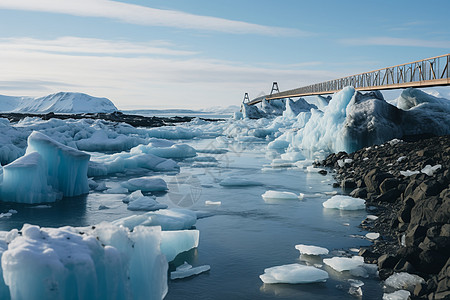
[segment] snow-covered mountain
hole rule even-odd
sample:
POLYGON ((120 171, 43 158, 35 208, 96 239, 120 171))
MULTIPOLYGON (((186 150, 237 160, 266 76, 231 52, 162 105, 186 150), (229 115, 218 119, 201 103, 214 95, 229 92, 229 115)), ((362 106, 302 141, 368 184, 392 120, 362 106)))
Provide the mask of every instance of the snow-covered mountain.
POLYGON ((47 113, 51 112, 58 113, 110 113, 118 110, 110 100, 106 98, 100 98, 81 93, 67 92, 61 92, 38 98, 26 97, 17 97, 0 95, 0 112, 33 113, 47 113))

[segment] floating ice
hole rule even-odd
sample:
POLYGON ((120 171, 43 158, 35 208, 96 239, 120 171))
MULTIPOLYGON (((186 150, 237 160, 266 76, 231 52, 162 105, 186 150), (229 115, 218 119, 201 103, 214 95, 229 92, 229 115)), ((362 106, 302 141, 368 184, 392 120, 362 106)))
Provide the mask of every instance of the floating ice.
POLYGON ((373 221, 378 219, 378 216, 372 215, 368 215, 367 214, 366 219, 373 221))
POLYGON ((351 164, 353 161, 354 160, 348 158, 346 159, 341 159, 337 161, 337 162, 339 166, 340 167, 342 168, 343 167, 347 164, 351 164))
POLYGON ((424 279, 419 276, 414 274, 410 274, 405 272, 400 272, 402 273, 395 273, 387 278, 384 283, 388 286, 389 286, 396 289, 403 289, 413 291, 416 284, 423 283, 425 282, 424 279))
POLYGON ((89 176, 105 176, 114 173, 122 173, 128 170, 136 170, 143 169, 157 171, 178 171, 179 167, 174 160, 162 158, 152 154, 132 154, 128 152, 122 152, 110 155, 95 155, 90 163, 88 172, 89 176))
POLYGON ((400 174, 406 177, 412 176, 413 175, 420 174, 420 172, 418 171, 412 171, 409 170, 405 171, 400 171, 400 174))
POLYGON ((351 258, 343 257, 339 257, 327 258, 323 260, 324 263, 339 272, 348 271, 355 269, 364 265, 364 258, 359 256, 354 256, 351 258))
POLYGON ((409 291, 403 290, 399 290, 392 293, 384 293, 382 299, 385 300, 408 300, 411 293, 409 291))
POLYGON ((222 180, 219 184, 222 186, 230 187, 249 186, 258 186, 263 185, 263 183, 256 181, 240 177, 226 177, 226 178, 222 180))
POLYGON ((123 200, 123 202, 128 203, 128 207, 127 208, 128 210, 139 211, 152 211, 162 209, 166 209, 168 206, 164 204, 160 204, 157 200, 156 202, 156 197, 152 196, 144 196, 140 190, 134 192, 123 200))
POLYGON ((314 246, 308 245, 299 244, 295 246, 296 249, 300 251, 301 254, 312 255, 326 255, 329 253, 328 249, 321 247, 314 246))
POLYGON ((130 152, 132 154, 152 154, 164 158, 184 158, 195 157, 197 154, 195 149, 188 145, 184 144, 174 144, 170 146, 164 146, 160 143, 151 142, 147 145, 140 145, 131 149, 130 152))
POLYGON ((107 132, 103 130, 97 130, 89 137, 75 142, 78 149, 91 152, 100 151, 121 151, 129 149, 139 144, 144 142, 144 140, 140 138, 131 136, 127 136, 122 134, 117 135, 109 136, 107 132))
POLYGON ((127 188, 118 186, 119 187, 109 188, 103 191, 103 193, 108 194, 127 194, 129 192, 127 188))
POLYGON ((191 227, 195 225, 197 218, 197 214, 193 211, 185 209, 175 208, 171 209, 166 209, 153 212, 150 212, 139 215, 134 215, 116 220, 112 222, 115 225, 119 226, 121 225, 130 229, 131 230, 135 227, 140 225, 147 226, 160 226, 164 230, 180 230, 193 228, 191 227))
POLYGON ((375 240, 379 238, 380 236, 380 234, 378 233, 368 233, 364 236, 367 238, 371 240, 375 240))
POLYGON ((135 191, 140 190, 144 192, 151 192, 164 191, 168 190, 167 184, 166 183, 163 179, 155 177, 141 177, 139 178, 133 178, 125 182, 121 183, 122 186, 126 188, 130 191, 135 191))
POLYGON ((272 199, 275 200, 298 200, 300 199, 299 196, 294 193, 290 192, 282 192, 270 190, 268 191, 266 191, 262 196, 263 199, 266 200, 272 199))
POLYGON ((161 245, 161 251, 166 257, 167 261, 172 261, 178 254, 191 249, 198 247, 199 239, 199 230, 182 230, 180 231, 161 231, 162 236, 161 245))
POLYGON ((176 279, 180 279, 200 274, 204 272, 206 272, 210 270, 210 266, 208 265, 201 266, 193 268, 191 265, 186 262, 184 262, 184 264, 176 268, 176 271, 171 272, 170 277, 172 280, 176 279))
POLYGON ((56 190, 62 192, 65 197, 71 197, 87 193, 89 192, 87 173, 90 155, 64 145, 56 141, 41 133, 33 131, 28 138, 28 146, 26 153, 38 152, 41 156, 46 168, 48 183, 56 190))
POLYGON ((206 200, 205 203, 205 205, 221 205, 221 201, 210 201, 206 200))
POLYGON ((9 242, 8 248, 4 251, 1 259, 4 279, 12 299, 157 299, 161 299, 167 294, 167 261, 160 249, 161 238, 161 231, 159 227, 136 227, 132 233, 125 228, 114 226, 108 223, 102 223, 92 228, 76 228, 67 226, 60 228, 43 228, 25 224, 19 235, 17 230, 2 234, 2 242, 9 242))
POLYGON ((434 166, 428 165, 426 165, 421 171, 421 173, 423 173, 429 176, 433 176, 433 175, 437 170, 441 169, 442 165, 438 164, 434 166))
POLYGON ((34 152, 17 159, 17 160, 3 167, 3 181, 0 186, 0 197, 2 201, 24 203, 32 204, 34 203, 53 202, 62 197, 62 193, 56 191, 48 184, 47 175, 47 171, 43 160, 40 154, 36 152, 34 152))
POLYGON ((312 266, 307 266, 299 264, 290 264, 268 268, 264 270, 264 274, 260 275, 260 279, 267 284, 284 283, 295 284, 308 283, 321 282, 325 282, 329 277, 327 272, 316 268, 312 266))
POLYGON ((338 195, 334 196, 323 203, 323 207, 327 208, 345 210, 356 210, 365 209, 365 200, 359 198, 355 198, 348 196, 338 195))
POLYGON ((311 173, 317 173, 321 171, 323 171, 325 170, 321 168, 317 168, 313 166, 307 166, 306 171, 306 172, 311 173))

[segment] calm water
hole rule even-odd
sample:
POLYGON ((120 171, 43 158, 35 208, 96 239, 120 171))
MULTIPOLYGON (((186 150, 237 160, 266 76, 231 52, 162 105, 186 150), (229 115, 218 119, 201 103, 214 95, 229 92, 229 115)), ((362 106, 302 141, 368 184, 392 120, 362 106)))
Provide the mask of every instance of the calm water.
MULTIPOLYGON (((196 226, 200 231, 200 243, 198 248, 179 255, 170 266, 171 270, 186 261, 195 266, 207 264, 211 266, 210 272, 194 277, 169 282, 169 292, 165 299, 350 299, 355 297, 348 294, 350 275, 338 273, 327 267, 323 268, 330 273, 330 279, 325 283, 302 285, 264 285, 259 278, 265 268, 300 262, 299 252, 293 247, 299 243, 326 247, 331 251, 331 255, 369 244, 367 240, 353 236, 366 234, 356 226, 368 215, 365 211, 347 212, 323 209, 322 204, 329 196, 324 193, 341 190, 332 188, 332 177, 318 174, 306 173, 298 169, 263 169, 271 160, 265 152, 265 143, 219 145, 213 140, 193 140, 186 143, 204 152, 222 152, 216 154, 199 152, 199 157, 210 157, 180 161, 181 174, 160 174, 168 183, 170 192, 158 195, 158 201, 173 207, 182 207, 199 211, 202 217, 198 221, 196 226), (267 190, 287 191, 306 194, 302 201, 282 201, 267 203, 260 196, 267 190), (261 182, 262 186, 230 187, 221 187, 218 182, 229 175, 261 182), (206 205, 205 201, 221 201, 221 205, 206 205), (228 151, 216 151, 220 148, 228 151)), ((19 228, 25 223, 51 227, 67 225, 80 226, 113 220, 136 213, 127 210, 122 200, 123 195, 111 195, 95 192, 86 196, 73 199, 65 199, 46 208, 37 208, 21 205, 1 204, 0 213, 12 208, 19 212, 9 218, 0 219, 0 230, 19 228), (99 205, 106 205, 109 209, 99 210, 99 205)), ((382 295, 381 285, 377 279, 353 278, 364 281, 362 299, 380 299, 382 295)), ((108 187, 113 187, 132 177, 132 175, 95 179, 107 182, 108 187)), ((322 263, 318 260, 312 263, 322 263)))

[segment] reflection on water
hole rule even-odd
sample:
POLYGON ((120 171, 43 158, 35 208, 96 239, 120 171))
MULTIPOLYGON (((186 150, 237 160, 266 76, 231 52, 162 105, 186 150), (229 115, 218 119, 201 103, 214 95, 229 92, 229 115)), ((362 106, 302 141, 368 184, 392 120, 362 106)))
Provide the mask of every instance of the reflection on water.
POLYGON ((14 228, 20 229, 26 223, 36 225, 43 227, 59 227, 68 225, 71 226, 81 226, 90 225, 86 223, 86 208, 88 195, 81 195, 81 196, 66 198, 56 202, 37 205, 22 204, 16 203, 8 203, 0 202, 0 212, 5 212, 11 209, 18 211, 12 217, 0 219, 0 230, 10 230, 14 228))

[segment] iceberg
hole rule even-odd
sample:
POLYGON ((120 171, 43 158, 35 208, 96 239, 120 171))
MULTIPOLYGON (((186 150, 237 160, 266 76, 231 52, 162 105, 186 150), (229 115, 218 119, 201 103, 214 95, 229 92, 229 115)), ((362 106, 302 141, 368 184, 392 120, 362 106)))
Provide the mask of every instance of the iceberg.
POLYGON ((122 183, 121 185, 126 188, 130 191, 135 191, 140 190, 144 192, 150 192, 167 191, 168 189, 166 182, 163 179, 155 177, 142 177, 138 178, 133 178, 127 181, 122 183))
POLYGON ((296 264, 291 264, 267 268, 264 270, 264 274, 260 275, 260 279, 266 284, 286 283, 291 284, 299 284, 321 282, 325 282, 329 277, 327 272, 319 269, 312 266, 307 266, 294 263, 296 264))
POLYGON ((399 290, 392 293, 384 293, 382 299, 385 300, 406 300, 410 299, 411 292, 404 290, 399 290))
POLYGON ((192 268, 192 265, 191 265, 186 262, 184 262, 184 264, 176 268, 176 271, 174 271, 170 273, 170 277, 172 280, 176 279, 180 279, 200 274, 204 272, 206 272, 210 270, 210 266, 208 265, 201 266, 192 268))
POLYGON ((4 282, 12 299, 161 299, 167 294, 167 273, 168 265, 165 256, 161 253, 160 246, 162 239, 160 227, 137 227, 131 232, 126 228, 114 226, 108 223, 103 223, 96 226, 85 228, 66 227, 58 228, 43 228, 25 224, 21 231, 21 236, 16 228, 8 233, 4 232, 0 234, 2 243, 8 243, 8 248, 2 253, 1 261, 4 282))
POLYGON ((328 249, 321 247, 320 247, 309 245, 308 245, 299 244, 295 246, 295 249, 300 250, 298 251, 302 254, 309 255, 326 255, 329 253, 328 249))
POLYGON ((178 254, 191 249, 198 247, 199 241, 199 230, 181 230, 179 231, 161 231, 162 236, 161 245, 161 252, 165 255, 168 262, 172 261, 178 254))
POLYGON ((128 207, 127 208, 128 210, 137 211, 152 211, 162 209, 166 209, 168 206, 165 204, 160 204, 157 200, 156 202, 156 197, 152 196, 144 196, 140 190, 134 192, 123 200, 123 202, 128 203, 128 207))
POLYGON ((140 145, 133 148, 130 151, 131 154, 139 154, 143 153, 148 154, 152 154, 164 158, 177 158, 177 159, 194 157, 197 155, 196 150, 192 147, 188 145, 184 144, 175 144, 168 146, 164 146, 160 145, 156 146, 154 142, 147 145, 140 145))
POLYGON ((405 272, 400 272, 402 273, 395 273, 387 278, 384 283, 388 286, 398 290, 401 289, 412 291, 413 291, 416 284, 423 283, 425 282, 425 280, 419 276, 414 274, 410 274, 405 272))
POLYGON ((349 210, 356 210, 365 209, 365 201, 364 199, 349 197, 351 196, 335 195, 323 203, 323 207, 326 208, 332 209, 349 210))
POLYGON ((89 192, 87 173, 90 155, 70 147, 64 145, 39 132, 33 131, 28 138, 28 147, 25 153, 39 152, 46 167, 47 179, 49 184, 56 190, 62 192, 63 196, 70 197, 81 195, 89 192))
POLYGON ((324 263, 329 266, 335 270, 339 272, 348 271, 350 271, 358 268, 364 266, 364 258, 359 256, 353 256, 352 258, 342 257, 337 257, 327 258, 323 260, 324 263))
POLYGON ((269 190, 270 191, 266 191, 262 196, 263 199, 266 200, 270 199, 283 200, 298 200, 300 199, 299 196, 294 193, 290 192, 284 192, 269 190))
POLYGON ((22 157, 7 165, 3 169, 3 181, 0 186, 0 197, 2 201, 9 202, 14 202, 32 204, 38 203, 53 202, 62 198, 62 193, 55 191, 48 183, 46 166, 40 154, 36 152, 33 152, 22 157))
POLYGON ((133 228, 141 225, 144 226, 161 226, 162 230, 178 230, 191 229, 195 224, 197 220, 197 216, 196 212, 190 210, 177 208, 170 209, 165 209, 153 212, 150 212, 139 215, 134 215, 116 220, 111 223, 118 226, 126 227, 130 230, 133 230, 133 228))

